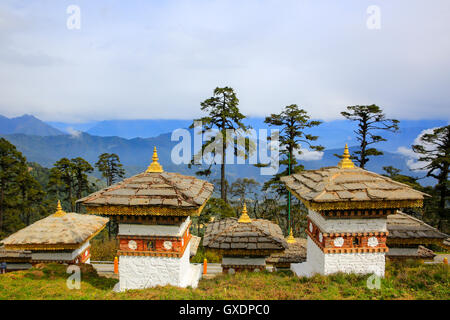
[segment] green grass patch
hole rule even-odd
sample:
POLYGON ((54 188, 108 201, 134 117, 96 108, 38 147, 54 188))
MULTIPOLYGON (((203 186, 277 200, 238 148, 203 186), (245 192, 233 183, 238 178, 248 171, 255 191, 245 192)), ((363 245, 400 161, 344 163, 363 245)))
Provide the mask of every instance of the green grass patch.
POLYGON ((132 290, 121 293, 111 292, 118 280, 99 277, 93 268, 88 265, 82 267, 81 278, 81 288, 70 290, 65 283, 70 275, 66 271, 66 266, 57 264, 39 265, 27 271, 21 271, 0 275, 0 299, 153 299, 192 299, 196 300, 211 299, 248 299, 253 300, 276 299, 389 299, 450 299, 449 267, 442 264, 421 264, 414 262, 404 262, 402 263, 388 263, 386 269, 386 276, 381 281, 380 289, 369 289, 366 284, 369 276, 338 274, 328 276, 316 275, 311 278, 297 277, 288 271, 272 272, 244 272, 233 275, 220 275, 213 279, 201 280, 197 289, 168 286, 141 290, 132 290))

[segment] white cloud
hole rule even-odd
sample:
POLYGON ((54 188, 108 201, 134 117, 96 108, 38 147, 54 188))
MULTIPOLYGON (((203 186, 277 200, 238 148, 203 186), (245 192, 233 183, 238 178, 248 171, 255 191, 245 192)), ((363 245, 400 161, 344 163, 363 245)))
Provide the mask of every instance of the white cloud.
POLYGON ((80 138, 80 137, 82 133, 81 131, 75 130, 75 129, 71 127, 67 127, 65 131, 70 134, 72 138, 76 138, 74 139, 80 138))
POLYGON ((324 154, 324 152, 320 151, 314 151, 302 148, 302 149, 294 151, 294 155, 296 159, 306 161, 314 161, 321 160, 324 154))
POLYGON ((372 103, 380 104, 389 117, 406 119, 450 118, 450 92, 447 87, 450 80, 450 39, 448 35, 450 2, 435 0, 431 6, 425 1, 398 0, 381 4, 381 29, 376 31, 366 29, 366 9, 372 2, 358 0, 340 1, 309 1, 287 0, 281 5, 274 0, 224 1, 187 0, 122 2, 118 1, 80 1, 82 30, 66 30, 66 1, 21 1, 3 0, 0 6, 0 113, 10 117, 28 113, 46 121, 78 122, 92 120, 162 118, 191 119, 200 115, 200 102, 209 97, 216 86, 233 86, 239 98, 241 111, 248 116, 265 116, 279 111, 283 106, 296 103, 310 112, 312 117, 327 120, 342 119, 340 112, 348 105, 372 103))
MULTIPOLYGON (((419 161, 420 155, 416 153, 410 148, 405 147, 401 146, 397 148, 397 153, 401 154, 406 157, 407 157, 406 162, 407 166, 412 170, 421 171, 427 171, 423 169, 429 162, 419 161)), ((430 128, 422 131, 414 140, 413 145, 422 145, 428 150, 432 149, 434 145, 425 144, 421 141, 421 137, 425 134, 432 133, 435 128, 430 128)))

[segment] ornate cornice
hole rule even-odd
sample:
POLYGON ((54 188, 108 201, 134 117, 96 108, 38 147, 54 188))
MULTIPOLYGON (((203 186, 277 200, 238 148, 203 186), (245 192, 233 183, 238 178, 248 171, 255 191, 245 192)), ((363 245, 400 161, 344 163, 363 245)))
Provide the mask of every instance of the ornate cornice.
POLYGON ((137 215, 160 216, 199 216, 201 212, 206 204, 207 200, 200 207, 196 208, 191 208, 187 209, 179 208, 162 207, 154 206, 120 206, 112 205, 92 206, 86 205, 87 214, 108 215, 117 216, 121 215, 122 216, 126 215, 133 216, 137 215))

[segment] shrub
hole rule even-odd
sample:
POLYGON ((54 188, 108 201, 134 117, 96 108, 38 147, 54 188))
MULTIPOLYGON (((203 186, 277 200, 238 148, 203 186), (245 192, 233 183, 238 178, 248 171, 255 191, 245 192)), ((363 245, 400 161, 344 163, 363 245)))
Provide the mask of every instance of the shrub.
POLYGON ((94 240, 92 241, 91 242, 91 260, 96 261, 114 261, 115 256, 117 255, 118 245, 116 240, 94 240))

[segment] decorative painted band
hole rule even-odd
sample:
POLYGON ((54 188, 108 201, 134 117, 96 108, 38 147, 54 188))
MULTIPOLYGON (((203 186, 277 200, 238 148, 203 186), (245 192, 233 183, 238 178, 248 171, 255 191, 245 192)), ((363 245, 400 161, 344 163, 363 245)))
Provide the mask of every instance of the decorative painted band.
POLYGON ((192 236, 189 232, 189 234, 184 242, 183 246, 181 247, 179 251, 147 251, 125 250, 118 250, 118 255, 127 256, 148 256, 169 257, 182 257, 189 243, 192 238, 192 236))
POLYGON ((118 223, 138 224, 147 225, 158 225, 162 224, 167 225, 178 225, 182 223, 187 218, 184 216, 157 216, 151 215, 153 216, 143 215, 117 215, 112 217, 118 223))
POLYGON ((386 253, 390 250, 386 247, 382 247, 380 248, 326 248, 322 251, 325 253, 378 253, 382 252, 386 253))
POLYGON ((353 218, 359 219, 364 218, 381 218, 386 217, 390 214, 396 213, 397 209, 368 209, 366 210, 334 210, 318 211, 323 217, 328 218, 333 218, 337 219, 342 218, 350 219, 353 218))
POLYGON ((388 248, 386 246, 386 237, 382 236, 372 237, 376 238, 376 242, 373 246, 369 246, 368 236, 364 237, 352 236, 346 237, 342 237, 340 242, 341 242, 339 247, 336 246, 334 241, 340 237, 326 237, 322 235, 322 239, 320 241, 320 230, 312 221, 308 220, 308 227, 311 223, 313 227, 312 233, 309 229, 305 230, 310 239, 325 253, 353 253, 384 252, 388 252, 388 248), (357 246, 353 245, 354 238, 357 238, 357 246))
POLYGON ((201 212, 206 204, 206 200, 200 207, 196 208, 188 208, 184 209, 175 207, 171 208, 172 207, 145 206, 117 206, 113 205, 91 206, 86 206, 86 210, 88 214, 109 215, 127 215, 131 216, 135 215, 162 216, 198 216, 201 212))
POLYGON ((181 258, 183 254, 179 252, 160 252, 140 251, 122 251, 120 250, 117 252, 118 256, 143 256, 162 257, 166 257, 181 258))
POLYGON ((326 237, 341 237, 339 236, 346 237, 344 236, 348 237, 353 236, 351 237, 360 236, 377 236, 384 237, 388 236, 389 232, 387 231, 385 232, 372 232, 354 233, 323 233, 323 236, 326 237))
POLYGON ((244 257, 248 256, 257 257, 264 257, 272 255, 270 254, 282 252, 285 250, 281 250, 253 249, 249 250, 245 249, 222 249, 206 248, 208 251, 213 252, 219 255, 224 256, 244 257))

